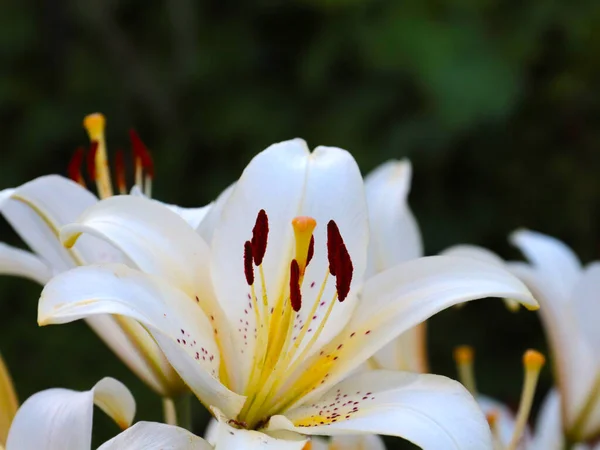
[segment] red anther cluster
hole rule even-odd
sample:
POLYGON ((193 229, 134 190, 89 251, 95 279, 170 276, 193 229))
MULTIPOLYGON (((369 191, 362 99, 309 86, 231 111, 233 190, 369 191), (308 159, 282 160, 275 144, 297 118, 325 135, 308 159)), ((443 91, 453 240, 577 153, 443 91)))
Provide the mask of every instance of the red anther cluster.
POLYGON ((87 168, 88 176, 92 182, 96 180, 96 156, 98 148, 98 141, 92 141, 90 144, 90 148, 87 157, 87 168))
POLYGON ((306 266, 308 266, 314 255, 314 245, 315 247, 314 234, 311 238, 309 245, 308 251, 307 253, 306 266))
POLYGON ((253 235, 251 240, 254 263, 258 266, 262 264, 265 253, 266 253, 267 241, 269 230, 268 218, 264 209, 261 209, 258 214, 252 232, 253 235))
POLYGON ((300 270, 299 265, 296 259, 292 259, 290 267, 290 299, 291 305, 294 311, 297 312, 301 309, 301 302, 302 298, 300 286, 300 270))
POLYGON ((81 173, 81 166, 83 162, 84 154, 85 151, 83 147, 77 148, 70 161, 68 167, 68 174, 69 178, 79 183, 84 183, 83 177, 81 173))
POLYGON ((246 241, 244 245, 244 271, 247 283, 251 286, 254 282, 254 272, 252 263, 253 257, 253 249, 252 245, 250 241, 246 241))
POLYGON ((150 178, 154 178, 154 166, 152 158, 150 152, 137 133, 134 129, 130 129, 129 133, 135 160, 139 159, 146 173, 150 178))
POLYGON ((126 190, 126 175, 124 158, 124 154, 123 150, 119 149, 115 154, 115 177, 117 181, 117 186, 122 190, 126 190))
POLYGON ((329 265, 329 270, 332 275, 336 277, 336 288, 338 296, 338 300, 341 302, 345 300, 349 292, 353 273, 353 265, 351 259, 337 225, 333 220, 329 220, 327 227, 327 249, 329 265))

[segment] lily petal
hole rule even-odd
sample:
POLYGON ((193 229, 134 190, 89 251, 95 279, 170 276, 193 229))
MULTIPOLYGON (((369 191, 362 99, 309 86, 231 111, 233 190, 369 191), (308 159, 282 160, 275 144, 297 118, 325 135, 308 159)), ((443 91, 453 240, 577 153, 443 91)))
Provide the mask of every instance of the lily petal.
POLYGON ((366 282, 361 294, 362 298, 350 322, 342 332, 323 349, 320 355, 301 367, 299 375, 313 367, 325 364, 329 366, 328 372, 324 374, 324 383, 306 398, 314 398, 327 387, 338 381, 347 373, 356 368, 395 337, 441 311, 458 303, 489 297, 508 297, 518 300, 531 309, 537 308, 538 304, 523 283, 504 268, 472 259, 443 256, 433 256, 406 262, 373 277, 366 282))
POLYGON ((123 258, 113 247, 90 236, 82 240, 74 249, 66 250, 58 240, 58 232, 61 226, 74 221, 86 209, 98 201, 94 195, 71 180, 55 175, 50 175, 35 179, 11 191, 9 197, 0 202, 0 211, 13 228, 35 253, 41 256, 58 273, 79 264, 105 262, 120 262, 123 258))
POLYGON ((79 392, 60 388, 46 390, 33 395, 19 409, 14 419, 8 437, 6 450, 14 450, 33 449, 40 450, 91 449, 93 409, 94 404, 107 413, 123 430, 130 426, 135 413, 135 402, 129 390, 120 382, 111 378, 103 378, 89 391, 79 392))
POLYGON ((194 393, 207 405, 218 405, 231 417, 236 416, 243 404, 245 398, 236 394, 225 387, 218 378, 220 360, 210 321, 204 314, 184 293, 161 279, 121 265, 103 265, 77 268, 53 278, 43 290, 38 307, 38 321, 40 325, 66 323, 96 314, 117 314, 136 320, 147 327, 171 364, 194 393))
POLYGON ((421 375, 390 371, 372 371, 352 376, 335 386, 314 404, 302 406, 286 412, 285 416, 272 416, 268 429, 285 429, 312 435, 342 435, 368 433, 399 436, 404 438, 424 449, 488 449, 493 446, 487 421, 473 398, 460 383, 437 375, 421 375))
POLYGON ((0 447, 5 445, 10 426, 18 408, 18 401, 11 377, 0 354, 0 447))
POLYGON ((331 440, 329 446, 329 450, 386 450, 386 448, 382 438, 377 435, 357 435, 355 436, 334 436, 331 440))
POLYGON ((561 415, 560 395, 556 389, 552 389, 546 396, 541 406, 536 425, 534 437, 528 448, 531 450, 564 450, 564 440, 561 415))
POLYGON ((373 355, 372 360, 377 368, 418 373, 426 373, 428 366, 426 352, 426 341, 425 336, 427 331, 424 323, 405 331, 398 337, 387 344, 373 355))
POLYGON ((550 236, 527 230, 520 230, 515 232, 509 237, 512 244, 519 248, 535 268, 542 272, 550 283, 558 290, 561 297, 567 299, 571 293, 574 285, 582 270, 581 264, 578 258, 571 249, 562 242, 550 236))
POLYGON ((422 239, 418 225, 408 205, 407 201, 412 175, 412 166, 408 160, 401 161, 389 161, 379 166, 365 177, 365 189, 369 213, 369 220, 371 229, 370 260, 371 274, 380 272, 402 262, 423 256, 423 248, 422 239))
POLYGON ((27 251, 12 247, 0 242, 0 274, 3 274, 22 277, 30 279, 42 285, 46 283, 50 278, 52 274, 51 268, 43 261, 32 253, 27 251))
POLYGON ((232 184, 221 193, 214 202, 204 218, 196 228, 197 233, 203 238, 206 243, 211 244, 215 229, 220 220, 223 209, 230 196, 236 184, 232 184))
MULTIPOLYGON (((514 433, 515 423, 515 415, 506 405, 492 398, 478 394, 477 398, 477 402, 486 416, 494 414, 496 418, 497 437, 502 445, 502 448, 507 448, 511 440, 514 433)), ((529 443, 530 436, 529 429, 526 432, 525 442, 529 443)), ((526 445, 524 448, 528 448, 526 445)))
POLYGON ((98 450, 134 450, 138 449, 151 450, 211 450, 214 448, 210 444, 203 439, 182 428, 166 424, 149 422, 139 422, 109 441, 100 446, 98 450))

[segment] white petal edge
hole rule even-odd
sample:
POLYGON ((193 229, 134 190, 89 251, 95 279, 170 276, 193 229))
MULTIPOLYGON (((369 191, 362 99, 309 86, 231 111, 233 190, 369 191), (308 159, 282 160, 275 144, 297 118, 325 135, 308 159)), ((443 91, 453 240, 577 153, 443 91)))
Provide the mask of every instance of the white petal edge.
POLYGON ((138 422, 133 426, 99 447, 98 450, 208 450, 212 450, 213 446, 201 438, 182 428, 166 424, 150 422, 138 422))
POLYGON ((6 275, 24 277, 43 285, 49 280, 52 274, 51 268, 41 259, 32 253, 27 251, 16 248, 0 242, 0 275, 6 275))
POLYGON ((556 389, 552 389, 547 394, 540 408, 537 418, 533 440, 527 450, 564 450, 564 438, 562 430, 560 395, 556 389))
POLYGON ((103 410, 123 429, 131 425, 135 412, 135 402, 129 390, 120 382, 111 378, 103 378, 89 391, 80 392, 58 388, 42 391, 30 397, 17 412, 8 436, 6 450, 60 450, 69 449, 86 450, 91 448, 93 409, 94 404, 103 410))
POLYGON ((408 440, 426 450, 488 450, 492 448, 491 434, 485 417, 471 395, 460 383, 445 377, 434 375, 421 375, 390 371, 372 371, 351 376, 331 389, 313 404, 296 408, 286 412, 284 416, 272 416, 267 429, 285 429, 311 435, 346 435, 367 433, 398 436, 408 440), (333 414, 335 406, 339 409, 335 413, 340 415, 336 421, 320 425, 320 417, 333 414))
POLYGON ((190 388, 207 406, 216 405, 231 417, 235 417, 243 405, 245 398, 227 389, 218 379, 219 353, 213 337, 213 331, 209 321, 200 308, 181 291, 161 279, 118 264, 80 267, 59 275, 51 280, 43 290, 38 307, 38 321, 41 325, 65 323, 99 314, 115 314, 128 317, 145 325, 171 364, 190 388))
POLYGON ((386 448, 382 438, 377 435, 370 435, 335 436, 332 438, 329 444, 329 450, 386 450, 386 448))

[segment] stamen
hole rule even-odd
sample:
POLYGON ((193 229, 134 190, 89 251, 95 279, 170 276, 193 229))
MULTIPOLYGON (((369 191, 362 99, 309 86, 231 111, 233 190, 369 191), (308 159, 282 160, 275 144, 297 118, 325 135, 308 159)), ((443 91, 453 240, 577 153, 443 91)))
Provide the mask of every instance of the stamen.
POLYGON ((250 241, 246 241, 244 245, 244 271, 247 282, 249 286, 252 286, 254 282, 254 273, 252 264, 253 252, 252 246, 250 241))
POLYGON ((83 124, 89 136, 90 141, 97 141, 97 149, 95 157, 95 177, 99 198, 106 198, 112 196, 112 186, 108 163, 104 130, 106 122, 104 116, 98 112, 85 117, 83 124))
POLYGON ((300 277, 300 269, 297 260, 293 259, 290 266, 290 301, 293 308, 295 312, 299 311, 301 307, 301 302, 300 277))
POLYGON ((473 361, 474 361, 474 351, 471 346, 463 345, 455 348, 454 353, 454 357, 457 367, 459 381, 463 384, 472 395, 477 395, 473 361))
POLYGON ((134 129, 130 129, 129 133, 134 155, 136 179, 136 184, 139 188, 144 190, 146 196, 151 197, 151 184, 154 177, 154 164, 150 152, 137 133, 134 129), (145 171, 145 185, 142 187, 142 172, 145 171))
POLYGON ((303 276, 307 265, 314 253, 314 241, 313 232, 316 226, 316 222, 314 218, 310 217, 303 216, 297 217, 292 220, 292 225, 294 230, 295 240, 295 258, 299 265, 301 277, 303 276), (311 244, 312 246, 312 255, 311 252, 311 244))
POLYGON ((314 247, 315 245, 314 236, 311 236, 307 256, 306 266, 308 266, 312 259, 314 255, 314 247))
POLYGON ((125 168, 124 155, 123 150, 118 149, 115 155, 115 177, 117 181, 117 185, 120 195, 127 195, 126 173, 125 168))
POLYGON ((498 425, 499 417, 499 412, 495 410, 486 414, 486 419, 490 427, 491 432, 493 441, 493 450, 503 450, 503 445, 500 434, 498 425))
POLYGON ((343 303, 349 292, 353 274, 353 265, 351 258, 340 233, 337 225, 333 220, 329 220, 327 227, 327 247, 330 273, 336 277, 336 288, 338 295, 338 300, 343 303))
POLYGON ((85 187, 85 182, 83 176, 81 172, 81 166, 83 161, 84 155, 84 150, 82 147, 78 147, 74 153, 69 163, 68 168, 68 177, 82 186, 85 187))
POLYGON ((97 178, 96 167, 96 156, 98 148, 98 141, 92 141, 90 145, 89 152, 88 152, 86 161, 88 176, 91 181, 95 182, 97 178))
POLYGON ((527 350, 523 357, 523 363, 525 371, 525 379, 513 434, 511 441, 506 450, 516 450, 525 430, 530 413, 540 372, 545 362, 545 357, 540 353, 534 350, 527 350))
POLYGON ((252 232, 253 234, 251 243, 252 243, 253 256, 255 265, 259 266, 262 264, 264 256, 266 252, 267 242, 269 230, 268 218, 264 209, 261 209, 258 214, 252 232))

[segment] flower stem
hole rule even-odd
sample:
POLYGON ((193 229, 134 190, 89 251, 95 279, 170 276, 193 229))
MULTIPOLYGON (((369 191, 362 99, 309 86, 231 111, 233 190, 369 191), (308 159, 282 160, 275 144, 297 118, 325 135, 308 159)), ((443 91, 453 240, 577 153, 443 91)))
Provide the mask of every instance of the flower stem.
POLYGON ((165 423, 172 425, 176 425, 191 431, 191 407, 190 394, 183 394, 178 397, 171 398, 167 397, 163 397, 163 411, 165 423))

